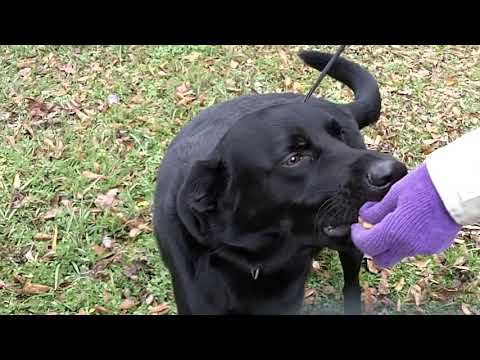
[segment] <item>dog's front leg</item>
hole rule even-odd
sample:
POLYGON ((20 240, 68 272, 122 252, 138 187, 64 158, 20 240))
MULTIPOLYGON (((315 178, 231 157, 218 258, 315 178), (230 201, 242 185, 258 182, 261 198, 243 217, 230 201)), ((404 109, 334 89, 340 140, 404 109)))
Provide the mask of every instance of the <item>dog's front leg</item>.
POLYGON ((362 313, 361 294, 361 289, 359 283, 359 275, 361 267, 363 255, 359 250, 353 248, 349 250, 339 252, 340 259, 344 275, 344 286, 343 290, 344 298, 344 313, 351 315, 360 314, 362 313))

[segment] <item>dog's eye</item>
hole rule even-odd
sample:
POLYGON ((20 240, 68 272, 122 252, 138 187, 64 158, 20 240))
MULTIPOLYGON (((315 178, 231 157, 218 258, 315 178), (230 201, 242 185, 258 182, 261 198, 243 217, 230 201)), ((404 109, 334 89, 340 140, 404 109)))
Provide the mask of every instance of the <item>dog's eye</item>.
POLYGON ((300 162, 304 157, 304 156, 298 153, 293 153, 288 156, 285 161, 283 161, 282 165, 287 166, 293 166, 300 162))

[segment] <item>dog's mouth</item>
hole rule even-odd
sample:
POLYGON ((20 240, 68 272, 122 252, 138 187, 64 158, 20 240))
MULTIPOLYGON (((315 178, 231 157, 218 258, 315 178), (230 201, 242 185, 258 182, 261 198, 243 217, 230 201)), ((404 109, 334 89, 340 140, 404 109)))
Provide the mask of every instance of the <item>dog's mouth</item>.
POLYGON ((330 237, 336 238, 343 237, 350 235, 350 229, 351 225, 347 224, 342 224, 344 225, 338 225, 334 226, 332 225, 324 226, 322 229, 324 234, 330 237))

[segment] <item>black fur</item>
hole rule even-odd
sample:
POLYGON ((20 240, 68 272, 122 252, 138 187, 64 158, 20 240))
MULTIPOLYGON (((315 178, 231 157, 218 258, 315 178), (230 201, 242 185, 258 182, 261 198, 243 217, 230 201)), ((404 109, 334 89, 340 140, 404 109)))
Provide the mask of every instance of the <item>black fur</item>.
MULTIPOLYGON (((163 259, 171 274, 179 314, 295 314, 300 311, 304 296, 304 287, 315 253, 325 247, 338 250, 345 276, 345 309, 347 313, 359 313, 361 308, 358 278, 362 255, 353 245, 348 235, 337 237, 327 236, 322 228, 356 222, 360 205, 369 200, 379 200, 389 188, 372 189, 365 179, 369 168, 374 162, 391 158, 385 155, 366 150, 359 129, 376 121, 380 112, 380 96, 375 79, 363 68, 340 57, 328 74, 352 87, 356 101, 342 105, 314 98, 303 104, 303 96, 291 93, 244 96, 208 108, 191 121, 172 142, 158 171, 154 207, 154 229, 163 259)), ((309 65, 320 70, 326 65, 331 55, 308 51, 299 55, 309 65)), ((402 164, 396 162, 392 182, 403 176, 407 172, 402 164)))

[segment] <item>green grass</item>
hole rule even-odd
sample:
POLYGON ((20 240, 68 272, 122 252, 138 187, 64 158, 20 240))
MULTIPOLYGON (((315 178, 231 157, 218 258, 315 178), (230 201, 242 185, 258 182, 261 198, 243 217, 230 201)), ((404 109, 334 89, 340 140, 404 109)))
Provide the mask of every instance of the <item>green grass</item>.
MULTIPOLYGON (((0 314, 9 314, 129 313, 150 314, 152 306, 168 302, 171 315, 175 310, 169 276, 160 259, 151 231, 150 209, 156 170, 169 143, 182 126, 203 108, 241 94, 290 91, 306 93, 318 74, 302 65, 295 53, 301 48, 316 48, 334 52, 334 46, 78 46, 3 46, 0 52, 0 314), (101 208, 96 203, 97 197, 115 188, 119 191, 114 208, 101 208), (177 88, 186 83, 195 98, 180 105, 177 88), (33 294, 28 291, 28 282, 48 286, 44 292, 33 294), (106 108, 107 96, 117 94, 120 102, 106 108), (84 171, 106 176, 94 182, 84 176, 84 171), (127 297, 135 304, 124 311, 120 307, 127 297), (55 217, 46 220, 43 215, 51 209, 58 209, 55 217), (101 245, 106 236, 114 240, 111 249, 101 245), (47 241, 35 240, 39 233, 51 236, 47 241)), ((478 125, 480 105, 480 72, 476 64, 480 48, 467 46, 351 46, 344 55, 370 69, 380 83, 383 100, 382 118, 375 126, 365 131, 370 148, 391 152, 412 167, 424 161, 429 140, 436 139, 433 147, 441 146, 478 125)), ((480 309, 478 286, 480 266, 478 235, 467 228, 460 242, 440 256, 410 259, 395 267, 388 276, 389 295, 374 295, 373 313, 462 313, 462 303, 474 312, 480 309), (420 309, 416 307, 411 293, 419 284, 422 294, 420 309), (394 287, 402 277, 406 282, 397 292, 394 287), (422 259, 430 260, 423 268, 422 259)), ((313 273, 307 285, 315 289, 314 302, 338 311, 341 302, 342 272, 337 256, 330 250, 319 255, 320 270, 313 273)), ((352 94, 340 84, 327 77, 316 93, 338 102, 349 102, 352 94)), ((381 275, 364 270, 361 275, 362 286, 378 289, 381 275)))

